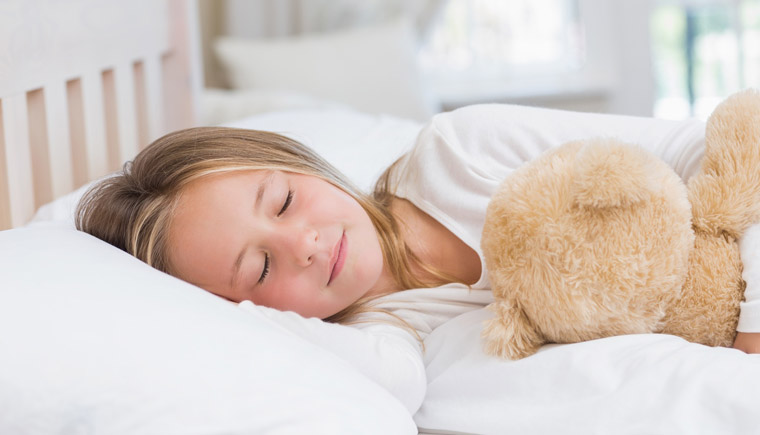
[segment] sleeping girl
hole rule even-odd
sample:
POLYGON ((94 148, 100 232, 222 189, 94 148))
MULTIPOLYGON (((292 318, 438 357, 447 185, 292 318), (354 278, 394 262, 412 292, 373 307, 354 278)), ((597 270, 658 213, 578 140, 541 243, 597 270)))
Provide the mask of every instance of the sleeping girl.
MULTIPOLYGON (((599 136, 613 137, 642 146, 668 162, 685 181, 696 172, 704 150, 704 124, 695 120, 680 122, 501 105, 478 105, 436 115, 421 131, 413 148, 382 173, 371 195, 361 191, 319 155, 294 140, 269 132, 217 127, 194 128, 167 134, 145 149, 117 175, 101 181, 84 196, 77 210, 77 227, 133 255, 152 266, 243 306, 263 306, 337 323, 362 324, 383 315, 407 328, 419 340, 438 326, 459 314, 486 306, 492 301, 488 277, 480 250, 480 239, 488 198, 507 174, 549 149, 569 141, 599 136)), ((760 353, 760 306, 749 298, 743 305, 735 347, 746 352, 760 353)), ((747 295, 759 290, 748 287, 747 295)))

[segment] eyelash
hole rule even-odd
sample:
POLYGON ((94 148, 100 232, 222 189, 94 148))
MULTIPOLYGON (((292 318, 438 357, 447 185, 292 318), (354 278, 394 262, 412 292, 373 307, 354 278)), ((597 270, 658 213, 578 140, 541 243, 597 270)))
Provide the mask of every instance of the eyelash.
POLYGON ((282 215, 288 208, 292 202, 292 201, 294 194, 293 190, 289 190, 287 196, 286 200, 282 208, 278 213, 277 215, 278 217, 282 215))
POLYGON ((258 281, 257 283, 259 284, 263 283, 264 280, 269 273, 269 265, 270 261, 269 259, 269 255, 265 253, 265 262, 263 270, 261 276, 258 281))
MULTIPOLYGON (((270 258, 268 254, 265 254, 265 262, 263 270, 261 275, 258 281, 258 284, 262 284, 265 279, 269 273, 270 258)), ((277 215, 278 217, 285 213, 285 212, 291 204, 293 199, 294 194, 293 190, 289 190, 284 204, 282 208, 277 215)))

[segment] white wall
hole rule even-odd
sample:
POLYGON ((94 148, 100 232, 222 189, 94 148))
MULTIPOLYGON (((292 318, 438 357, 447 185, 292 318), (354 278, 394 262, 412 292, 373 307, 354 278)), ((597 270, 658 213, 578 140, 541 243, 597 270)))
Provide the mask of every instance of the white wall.
MULTIPOLYGON (((655 93, 655 86, 652 65, 650 30, 649 26, 653 0, 612 0, 609 14, 608 25, 599 36, 607 37, 610 42, 609 50, 611 62, 610 69, 613 79, 608 98, 608 112, 644 116, 652 116, 655 93)), ((597 2, 603 2, 606 0, 593 0, 597 2)))

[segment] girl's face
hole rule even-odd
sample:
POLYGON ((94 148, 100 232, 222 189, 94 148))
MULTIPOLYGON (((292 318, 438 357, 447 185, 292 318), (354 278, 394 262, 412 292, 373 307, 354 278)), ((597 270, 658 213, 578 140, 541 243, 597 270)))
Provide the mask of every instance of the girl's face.
POLYGON ((348 193, 317 177, 272 170, 250 170, 209 175, 192 182, 183 190, 169 228, 169 258, 174 274, 182 279, 233 301, 249 300, 257 304, 298 313, 306 317, 327 318, 364 296, 378 290, 381 276, 384 272, 382 252, 374 226, 364 209, 348 193))

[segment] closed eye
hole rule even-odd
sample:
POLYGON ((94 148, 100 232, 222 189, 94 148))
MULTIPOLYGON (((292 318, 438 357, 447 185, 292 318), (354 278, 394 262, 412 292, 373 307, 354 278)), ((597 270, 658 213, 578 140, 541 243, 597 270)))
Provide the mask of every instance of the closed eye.
POLYGON ((294 194, 293 190, 289 190, 284 204, 280 211, 279 211, 277 215, 278 217, 285 213, 285 212, 291 204, 294 194))
MULTIPOLYGON (((265 260, 263 269, 260 277, 256 284, 262 284, 269 273, 270 269, 270 258, 269 254, 265 253, 265 260)), ((286 199, 281 209, 277 214, 278 217, 285 213, 291 204, 294 196, 294 191, 289 189, 286 199)))
POLYGON ((270 259, 269 255, 265 253, 265 260, 264 267, 262 271, 262 273, 257 283, 259 284, 263 283, 266 277, 269 273, 270 265, 270 259))

